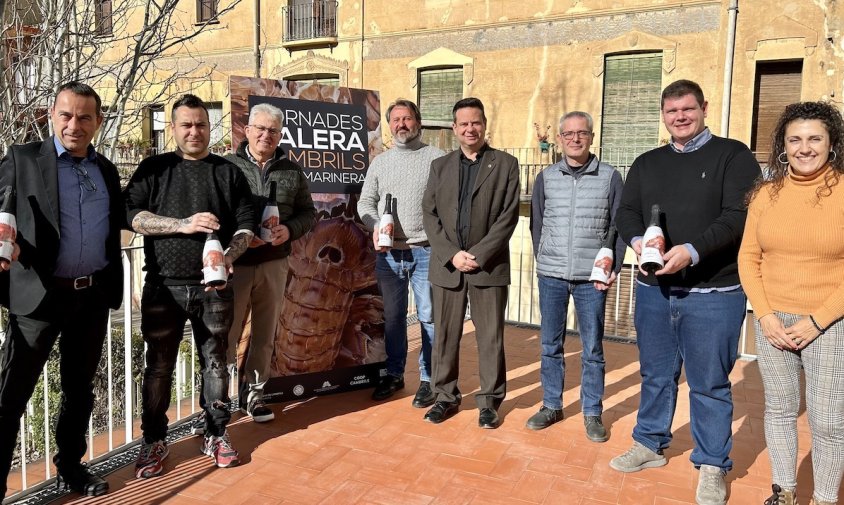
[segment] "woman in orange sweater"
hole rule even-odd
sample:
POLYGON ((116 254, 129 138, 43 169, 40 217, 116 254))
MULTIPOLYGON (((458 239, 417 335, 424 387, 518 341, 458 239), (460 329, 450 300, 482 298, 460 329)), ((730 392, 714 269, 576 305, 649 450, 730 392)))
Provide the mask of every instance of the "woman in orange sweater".
POLYGON ((772 467, 774 496, 765 501, 766 505, 795 504, 798 435, 796 423, 800 405, 800 373, 805 369, 807 410, 811 430, 814 477, 814 503, 818 505, 836 504, 844 466, 844 323, 841 319, 844 315, 844 187, 841 183, 844 165, 844 122, 839 111, 828 103, 806 102, 787 106, 774 131, 772 150, 765 179, 757 182, 749 196, 749 209, 738 261, 741 281, 756 316, 756 340, 759 366, 765 390, 765 433, 772 467))

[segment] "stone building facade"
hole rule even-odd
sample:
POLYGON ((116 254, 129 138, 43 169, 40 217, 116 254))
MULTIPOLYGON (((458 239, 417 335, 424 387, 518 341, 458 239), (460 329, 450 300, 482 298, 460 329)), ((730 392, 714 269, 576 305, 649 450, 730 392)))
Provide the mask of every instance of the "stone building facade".
MULTIPOLYGON (((833 0, 782 2, 771 0, 361 0, 284 0, 277 2, 242 0, 214 29, 162 59, 176 63, 185 58, 200 62, 195 82, 187 79, 178 85, 222 106, 223 129, 228 106, 228 75, 248 75, 274 79, 309 80, 380 91, 382 107, 398 97, 416 100, 422 108, 426 139, 448 149, 452 145, 448 113, 455 98, 478 96, 487 106, 489 141, 496 147, 513 149, 526 165, 538 146, 536 123, 541 133, 549 126, 552 140, 561 113, 582 109, 595 117, 594 150, 623 170, 637 154, 667 141, 668 135, 659 117, 659 90, 677 78, 700 82, 709 102, 707 123, 714 133, 740 139, 765 159, 771 125, 786 103, 801 100, 830 100, 840 105, 844 91, 844 4, 833 0), (260 5, 260 28, 255 29, 255 5, 260 5), (261 56, 256 60, 255 39, 261 56)), ((515 275, 508 318, 537 323, 538 317, 526 221, 514 239, 514 265, 522 265, 515 275)), ((609 300, 617 318, 631 314, 632 293, 620 290, 609 300)), ((192 3, 185 2, 185 22, 195 22, 192 3)), ((630 324, 620 322, 616 333, 630 332, 630 324)), ((529 189, 529 171, 522 183, 529 189)))

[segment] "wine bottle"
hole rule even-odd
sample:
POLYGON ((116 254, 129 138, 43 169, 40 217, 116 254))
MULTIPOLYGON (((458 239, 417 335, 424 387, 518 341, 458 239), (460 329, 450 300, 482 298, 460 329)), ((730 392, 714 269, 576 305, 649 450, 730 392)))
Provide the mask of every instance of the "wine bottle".
POLYGON ((227 281, 227 274, 223 249, 219 240, 216 234, 212 232, 208 234, 203 250, 203 270, 204 282, 206 286, 215 287, 224 285, 227 281))
POLYGON ((260 232, 260 238, 266 242, 272 242, 272 229, 279 224, 279 211, 276 196, 276 191, 277 185, 276 181, 271 181, 268 199, 263 211, 260 232))
POLYGON ((649 225, 642 239, 642 245, 640 259, 642 265, 642 269, 650 275, 664 266, 663 254, 665 253, 665 239, 663 231, 659 225, 660 213, 660 208, 658 204, 654 204, 651 209, 651 215, 649 225))
POLYGON ((395 201, 390 193, 386 194, 384 213, 382 213, 379 225, 379 229, 378 246, 391 248, 393 246, 394 224, 393 212, 395 205, 395 201))
POLYGON ((596 255, 589 281, 598 282, 608 284, 612 271, 614 256, 614 245, 616 241, 616 230, 614 226, 610 226, 601 247, 596 255))
POLYGON ((0 260, 8 262, 11 262, 17 232, 15 212, 15 196, 13 188, 11 185, 4 187, 2 204, 0 204, 0 260))

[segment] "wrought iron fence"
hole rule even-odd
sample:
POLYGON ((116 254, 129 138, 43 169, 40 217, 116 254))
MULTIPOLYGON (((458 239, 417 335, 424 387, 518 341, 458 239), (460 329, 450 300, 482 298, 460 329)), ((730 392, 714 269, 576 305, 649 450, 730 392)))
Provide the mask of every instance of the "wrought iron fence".
MULTIPOLYGON (((141 245, 123 248, 124 284, 123 306, 110 314, 106 340, 95 384, 96 401, 94 411, 89 422, 87 459, 95 463, 137 443, 140 409, 140 389, 145 349, 139 330, 139 290, 143 257, 141 245)), ((55 477, 51 460, 55 447, 53 436, 60 398, 58 356, 56 349, 44 369, 38 386, 21 420, 20 438, 9 479, 9 489, 20 489, 11 499, 22 497, 55 477)), ((173 426, 198 411, 199 382, 197 352, 193 338, 185 338, 181 345, 176 368, 171 408, 168 414, 173 426)), ((4 329, 0 336, 4 340, 6 336, 4 329)))

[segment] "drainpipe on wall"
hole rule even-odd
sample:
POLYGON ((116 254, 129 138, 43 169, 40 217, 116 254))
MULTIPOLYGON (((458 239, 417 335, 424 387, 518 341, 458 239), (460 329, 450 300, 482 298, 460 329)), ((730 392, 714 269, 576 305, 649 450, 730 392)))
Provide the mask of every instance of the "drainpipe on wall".
POLYGON ((361 12, 361 19, 360 50, 360 88, 365 89, 364 82, 364 49, 365 27, 365 0, 360 0, 361 12))
POLYGON ((731 97, 731 84, 733 71, 736 33, 736 25, 738 10, 738 0, 731 0, 728 15, 727 43, 724 69, 722 101, 721 128, 721 136, 726 138, 729 134, 730 107, 731 97))
POLYGON ((260 42, 261 38, 260 36, 261 24, 260 7, 261 5, 260 0, 254 0, 254 17, 253 50, 255 67, 255 71, 254 73, 256 78, 261 78, 261 63, 260 42))

